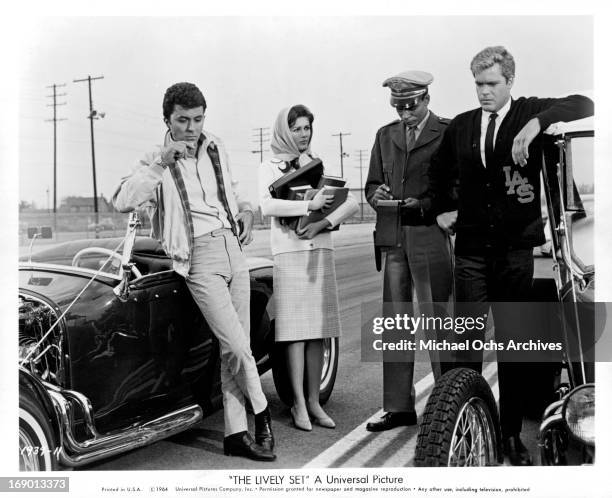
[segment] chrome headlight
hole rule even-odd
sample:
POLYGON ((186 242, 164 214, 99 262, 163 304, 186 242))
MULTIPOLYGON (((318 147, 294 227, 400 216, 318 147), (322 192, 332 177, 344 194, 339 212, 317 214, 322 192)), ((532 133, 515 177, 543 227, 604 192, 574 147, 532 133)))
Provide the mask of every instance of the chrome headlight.
POLYGON ((563 405, 562 414, 564 420, 571 434, 584 443, 591 445, 595 445, 595 388, 594 384, 585 384, 574 389, 567 397, 563 405))

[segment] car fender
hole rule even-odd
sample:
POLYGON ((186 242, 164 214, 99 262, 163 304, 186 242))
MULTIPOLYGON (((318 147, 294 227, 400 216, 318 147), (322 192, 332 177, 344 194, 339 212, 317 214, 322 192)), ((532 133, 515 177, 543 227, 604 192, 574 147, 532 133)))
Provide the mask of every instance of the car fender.
POLYGON ((56 441, 61 442, 60 431, 60 424, 51 398, 47 390, 42 381, 32 374, 30 371, 23 367, 19 367, 19 386, 20 392, 28 392, 40 402, 41 407, 43 407, 48 416, 51 423, 56 441))

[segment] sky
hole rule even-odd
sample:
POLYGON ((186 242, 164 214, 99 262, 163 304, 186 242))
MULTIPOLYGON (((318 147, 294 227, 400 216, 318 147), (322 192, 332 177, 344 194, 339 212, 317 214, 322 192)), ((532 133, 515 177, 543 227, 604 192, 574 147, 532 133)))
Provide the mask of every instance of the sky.
MULTIPOLYGON (((57 135, 57 202, 68 195, 93 196, 93 187, 87 82, 73 83, 73 79, 104 76, 92 82, 93 106, 106 117, 95 121, 95 147, 98 193, 110 197, 120 179, 141 156, 161 140, 165 129, 160 112, 164 89, 178 81, 190 81, 201 87, 207 101, 205 129, 223 138, 235 173, 252 203, 257 204, 257 170, 259 163, 257 128, 264 127, 267 138, 280 109, 299 103, 307 105, 315 115, 312 149, 321 157, 329 174, 341 175, 338 132, 344 133, 344 175, 352 187, 360 187, 360 149, 365 180, 369 154, 377 128, 397 118, 389 102, 389 89, 381 87, 385 78, 412 68, 433 73, 430 110, 448 118, 478 105, 468 64, 477 51, 489 45, 506 45, 517 61, 514 96, 553 96, 594 89, 593 18, 589 16, 467 16, 257 17, 69 17, 35 18, 20 48, 19 97, 19 199, 47 209, 53 202, 53 129, 50 84, 61 84, 58 111, 57 135)), ((264 157, 269 155, 269 142, 264 142, 264 157)))

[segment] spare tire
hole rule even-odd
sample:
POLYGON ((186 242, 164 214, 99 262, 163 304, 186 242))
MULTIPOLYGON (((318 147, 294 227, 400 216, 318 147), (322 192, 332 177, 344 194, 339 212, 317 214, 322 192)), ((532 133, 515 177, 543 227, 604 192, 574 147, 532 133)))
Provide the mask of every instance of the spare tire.
POLYGON ((500 449, 500 432, 496 402, 487 381, 476 371, 466 368, 456 368, 445 373, 437 382, 428 400, 419 430, 415 455, 415 466, 428 467, 451 466, 488 466, 503 462, 503 455, 500 449))

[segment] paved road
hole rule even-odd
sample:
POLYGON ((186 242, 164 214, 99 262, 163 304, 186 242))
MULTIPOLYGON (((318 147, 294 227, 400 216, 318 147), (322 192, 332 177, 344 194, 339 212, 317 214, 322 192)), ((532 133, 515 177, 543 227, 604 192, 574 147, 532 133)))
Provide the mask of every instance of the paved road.
MULTIPOLYGON (((174 437, 87 468, 93 470, 214 469, 251 468, 350 467, 391 467, 411 465, 416 439, 417 427, 400 428, 384 433, 372 434, 365 431, 365 422, 381 416, 381 364, 360 362, 360 308, 362 303, 381 298, 381 276, 374 268, 371 239, 372 225, 351 225, 343 227, 336 236, 336 259, 343 333, 340 348, 340 364, 334 392, 326 408, 337 422, 337 428, 333 430, 316 427, 309 433, 296 430, 291 425, 288 409, 278 400, 270 372, 262 377, 263 386, 271 407, 277 444, 278 461, 267 464, 254 462, 241 458, 224 456, 222 451, 223 425, 222 413, 218 412, 202 421, 198 427, 174 437)), ((427 363, 416 363, 415 378, 417 382, 417 411, 421 413, 433 383, 427 363)), ((251 256, 269 256, 268 231, 261 231, 247 251, 251 256)), ((536 257, 536 277, 551 273, 551 260, 536 257)), ((489 365, 484 373, 496 389, 495 365, 489 365)), ((527 432, 534 436, 537 424, 531 422, 526 428, 527 432)), ((529 436, 532 451, 535 451, 534 438, 529 436)))

